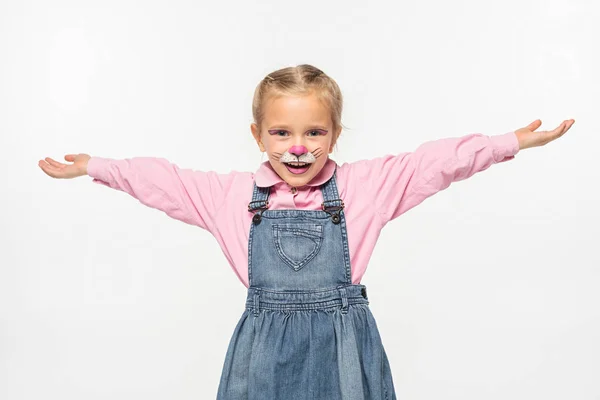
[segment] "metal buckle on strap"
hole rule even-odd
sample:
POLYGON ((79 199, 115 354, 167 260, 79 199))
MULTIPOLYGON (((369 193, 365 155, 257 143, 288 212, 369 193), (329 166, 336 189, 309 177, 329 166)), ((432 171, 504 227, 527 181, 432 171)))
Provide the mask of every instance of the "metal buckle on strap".
POLYGON ((262 200, 259 200, 255 201, 251 201, 248 206, 248 211, 250 212, 254 212, 255 214, 252 220, 255 225, 258 225, 261 221, 263 212, 268 209, 269 205, 268 201, 262 200), (252 206, 252 203, 265 203, 258 206, 252 206), (259 210, 257 212, 253 211, 255 210, 259 210))
POLYGON ((344 209, 345 205, 343 201, 340 199, 336 199, 338 200, 328 200, 323 202, 322 205, 322 210, 326 212, 331 215, 331 219, 334 224, 338 224, 341 220, 340 213, 340 211, 344 209), (327 206, 324 204, 327 202, 337 202, 337 201, 341 202, 341 205, 337 205, 327 206))
POLYGON ((269 205, 269 202, 264 200, 254 200, 256 201, 251 201, 248 205, 248 211, 252 211, 256 209, 267 209, 269 205), (251 205, 254 203, 263 203, 265 204, 258 207, 251 205))

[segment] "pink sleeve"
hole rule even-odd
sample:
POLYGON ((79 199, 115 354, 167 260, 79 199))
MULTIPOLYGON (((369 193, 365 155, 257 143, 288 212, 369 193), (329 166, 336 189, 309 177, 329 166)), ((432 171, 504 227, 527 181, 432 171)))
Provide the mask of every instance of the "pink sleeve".
POLYGON ((460 137, 440 139, 423 143, 413 152, 385 156, 370 160, 363 161, 359 167, 368 171, 362 172, 363 180, 369 183, 372 201, 376 207, 384 225, 420 203, 434 194, 449 187, 452 182, 460 181, 488 168, 493 164, 512 160, 519 150, 518 139, 513 131, 501 135, 489 136, 481 134, 471 134, 460 137))
POLYGON ((224 197, 230 188, 237 172, 233 171, 227 174, 221 174, 211 171, 206 172, 187 169, 182 169, 163 158, 139 157, 119 160, 97 157, 93 157, 88 161, 87 172, 94 182, 128 193, 145 205, 162 211, 172 218, 197 226, 212 232, 213 220, 224 197))

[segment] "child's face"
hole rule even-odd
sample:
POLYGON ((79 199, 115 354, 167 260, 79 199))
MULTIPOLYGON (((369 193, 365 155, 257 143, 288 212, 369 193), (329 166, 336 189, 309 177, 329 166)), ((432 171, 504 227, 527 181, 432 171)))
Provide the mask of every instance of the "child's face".
POLYGON ((305 185, 321 171, 333 149, 336 140, 340 132, 334 133, 329 109, 319 101, 315 94, 300 97, 292 96, 285 96, 269 99, 265 105, 265 113, 261 132, 254 122, 251 126, 253 135, 261 150, 267 153, 270 164, 282 179, 291 186, 298 187, 305 185), (304 163, 304 167, 295 169, 287 163, 299 162, 304 163))

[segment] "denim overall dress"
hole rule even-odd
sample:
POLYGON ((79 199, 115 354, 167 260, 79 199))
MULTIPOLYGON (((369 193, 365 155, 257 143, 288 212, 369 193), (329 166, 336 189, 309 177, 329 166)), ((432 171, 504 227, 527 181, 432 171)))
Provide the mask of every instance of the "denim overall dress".
POLYGON ((322 210, 268 210, 269 188, 262 188, 254 184, 253 195, 247 210, 254 213, 249 236, 249 286, 244 311, 231 337, 225 358, 216 400, 391 400, 396 398, 389 364, 369 303, 364 285, 352 284, 347 234, 343 209, 345 204, 339 199, 335 171, 332 178, 320 187, 324 199, 322 210))

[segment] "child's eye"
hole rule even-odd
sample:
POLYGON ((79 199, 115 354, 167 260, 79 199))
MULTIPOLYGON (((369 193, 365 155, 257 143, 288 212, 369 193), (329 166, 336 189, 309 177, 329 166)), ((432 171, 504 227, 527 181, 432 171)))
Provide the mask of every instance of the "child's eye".
POLYGON ((284 136, 279 134, 283 133, 284 135, 287 134, 287 131, 281 130, 277 131, 279 130, 270 130, 268 131, 271 135, 284 136))
MULTIPOLYGON (((290 133, 284 130, 272 130, 268 132, 270 133, 270 134, 279 136, 281 137, 286 136, 290 133)), ((320 130, 312 130, 308 132, 308 135, 312 137, 319 136, 323 134, 320 130)))

